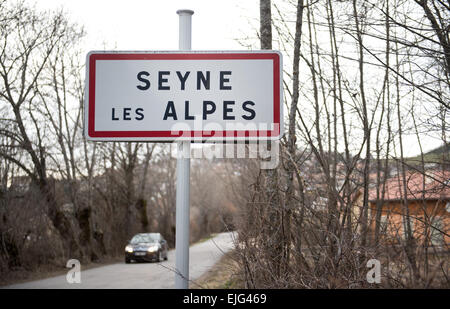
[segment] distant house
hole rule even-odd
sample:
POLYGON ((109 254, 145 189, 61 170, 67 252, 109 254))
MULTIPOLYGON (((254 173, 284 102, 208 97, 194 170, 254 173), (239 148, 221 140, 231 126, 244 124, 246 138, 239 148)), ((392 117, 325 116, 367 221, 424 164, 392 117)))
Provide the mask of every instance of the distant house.
MULTIPOLYGON (((429 170, 424 174, 417 172, 407 172, 405 177, 406 181, 406 192, 407 208, 409 212, 411 229, 413 233, 414 238, 421 242, 428 240, 428 244, 439 246, 450 244, 450 205, 450 171, 434 170, 429 170)), ((386 180, 384 197, 377 198, 377 192, 376 188, 370 190, 369 195, 370 227, 374 232, 376 221, 377 205, 381 206, 381 212, 380 227, 388 233, 384 234, 393 239, 405 238, 405 222, 404 218, 405 206, 405 194, 403 182, 403 178, 400 174, 386 180)), ((381 195, 382 188, 380 187, 379 194, 381 195)))
POLYGON ((12 192, 19 193, 23 193, 28 191, 30 187, 31 183, 31 178, 28 176, 16 176, 11 179, 11 182, 8 189, 8 190, 12 192))

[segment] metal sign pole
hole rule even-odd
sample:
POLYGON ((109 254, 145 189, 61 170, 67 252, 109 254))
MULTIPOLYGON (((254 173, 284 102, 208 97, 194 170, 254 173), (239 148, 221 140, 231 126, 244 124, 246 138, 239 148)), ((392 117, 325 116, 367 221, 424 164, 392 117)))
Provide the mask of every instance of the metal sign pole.
MULTIPOLYGON (((191 148, 190 141, 178 142, 177 149, 178 153, 177 162, 177 177, 176 200, 176 262, 175 289, 188 289, 189 285, 189 243, 190 239, 189 234, 190 217, 189 212, 190 202, 189 204, 190 194, 190 150, 191 148)), ((179 16, 179 50, 191 50, 191 20, 194 12, 190 10, 178 10, 177 13, 179 16)))

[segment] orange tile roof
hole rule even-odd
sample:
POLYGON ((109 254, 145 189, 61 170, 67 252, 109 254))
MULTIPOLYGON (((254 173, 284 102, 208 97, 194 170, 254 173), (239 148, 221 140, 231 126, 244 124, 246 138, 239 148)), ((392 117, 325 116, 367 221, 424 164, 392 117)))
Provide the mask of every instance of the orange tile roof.
MULTIPOLYGON (((422 173, 416 172, 406 172, 407 194, 407 198, 410 200, 421 200, 423 198, 427 200, 450 200, 450 171, 434 170, 430 170, 425 172, 425 187, 423 186, 424 176, 422 173)), ((391 178, 386 181, 384 200, 400 200, 404 198, 403 182, 403 178, 400 174, 391 178)), ((376 200, 376 188, 369 191, 369 200, 374 201, 376 200)), ((380 189, 380 196, 381 194, 381 187, 380 189)))

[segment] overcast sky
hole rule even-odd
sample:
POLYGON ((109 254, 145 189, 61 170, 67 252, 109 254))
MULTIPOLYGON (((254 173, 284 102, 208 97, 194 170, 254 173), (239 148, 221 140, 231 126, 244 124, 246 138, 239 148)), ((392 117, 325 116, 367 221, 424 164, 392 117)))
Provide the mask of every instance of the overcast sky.
MULTIPOLYGON (((86 49, 91 50, 113 49, 126 50, 178 50, 178 16, 175 12, 179 9, 190 9, 194 11, 192 30, 192 48, 198 50, 230 50, 243 49, 235 39, 250 35, 256 36, 251 25, 259 16, 259 0, 229 0, 223 1, 201 0, 77 0, 40 0, 36 2, 38 8, 47 9, 55 9, 63 7, 68 14, 71 20, 84 25, 87 32, 86 43, 86 49)), ((29 0, 30 4, 36 1, 29 0)))

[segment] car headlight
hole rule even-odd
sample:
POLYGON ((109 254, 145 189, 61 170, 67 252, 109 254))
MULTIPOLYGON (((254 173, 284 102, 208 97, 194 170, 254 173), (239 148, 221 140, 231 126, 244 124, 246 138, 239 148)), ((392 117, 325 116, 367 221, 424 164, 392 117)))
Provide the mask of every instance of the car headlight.
POLYGON ((133 247, 128 245, 125 247, 125 251, 131 253, 133 252, 133 247))
POLYGON ((148 247, 147 251, 150 252, 154 252, 158 251, 159 248, 158 245, 155 245, 148 247))

